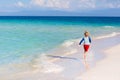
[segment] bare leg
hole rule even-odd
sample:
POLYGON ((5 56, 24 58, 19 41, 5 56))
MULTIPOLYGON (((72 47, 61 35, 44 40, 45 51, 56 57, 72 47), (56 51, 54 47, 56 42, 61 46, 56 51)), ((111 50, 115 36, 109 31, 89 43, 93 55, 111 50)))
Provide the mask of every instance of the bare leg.
POLYGON ((89 69, 89 65, 87 61, 86 60, 85 58, 84 61, 84 65, 87 71, 89 69))
POLYGON ((84 59, 86 59, 86 56, 87 52, 84 52, 84 57, 83 55, 84 59))
POLYGON ((89 69, 89 65, 86 59, 87 53, 87 51, 85 51, 83 56, 84 58, 84 65, 87 71, 89 69))

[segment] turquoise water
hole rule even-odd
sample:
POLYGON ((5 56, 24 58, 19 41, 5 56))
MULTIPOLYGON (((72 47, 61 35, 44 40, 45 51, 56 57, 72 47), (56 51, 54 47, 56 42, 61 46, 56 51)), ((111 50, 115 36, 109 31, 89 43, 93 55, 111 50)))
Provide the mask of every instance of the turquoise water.
POLYGON ((64 41, 68 40, 81 38, 83 36, 83 32, 86 30, 88 30, 91 34, 93 36, 98 36, 106 34, 109 34, 113 32, 120 32, 120 17, 0 17, 0 64, 11 63, 17 62, 29 61, 33 56, 38 54, 45 53, 57 47, 63 43, 64 43, 64 41))

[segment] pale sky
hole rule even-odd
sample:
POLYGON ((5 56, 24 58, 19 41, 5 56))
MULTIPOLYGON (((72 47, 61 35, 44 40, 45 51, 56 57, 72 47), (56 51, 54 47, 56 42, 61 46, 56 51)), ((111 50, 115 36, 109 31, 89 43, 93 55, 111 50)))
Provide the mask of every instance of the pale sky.
POLYGON ((59 15, 64 16, 68 15, 71 16, 69 15, 79 16, 83 15, 83 16, 85 15, 92 16, 96 15, 94 16, 107 16, 105 15, 112 16, 120 16, 120 0, 0 0, 0 15, 21 15, 25 16, 26 15, 37 16, 35 15, 39 16, 43 15, 50 16, 59 15))

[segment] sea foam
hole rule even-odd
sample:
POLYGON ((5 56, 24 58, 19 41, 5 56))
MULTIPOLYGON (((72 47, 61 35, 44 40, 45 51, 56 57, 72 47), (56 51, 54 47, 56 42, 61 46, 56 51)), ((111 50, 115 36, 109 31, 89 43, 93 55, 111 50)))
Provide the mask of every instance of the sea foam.
POLYGON ((113 26, 104 26, 104 28, 116 28, 113 26))
POLYGON ((59 73, 63 71, 64 69, 64 68, 54 63, 49 61, 48 57, 44 54, 41 54, 40 56, 35 59, 34 58, 34 63, 31 65, 38 70, 37 71, 44 73, 59 73))
POLYGON ((112 37, 119 35, 120 33, 115 32, 111 32, 113 33, 107 35, 101 36, 96 37, 95 39, 100 39, 112 37))
POLYGON ((70 40, 69 41, 65 41, 62 45, 62 46, 67 47, 68 47, 74 44, 74 42, 70 40))

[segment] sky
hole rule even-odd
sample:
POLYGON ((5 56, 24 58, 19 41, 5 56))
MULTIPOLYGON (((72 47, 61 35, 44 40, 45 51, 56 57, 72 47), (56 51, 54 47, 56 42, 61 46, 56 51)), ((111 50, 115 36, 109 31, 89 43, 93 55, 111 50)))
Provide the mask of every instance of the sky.
POLYGON ((120 0, 0 0, 0 16, 7 16, 5 15, 15 16, 19 15, 22 16, 120 16, 120 0))

